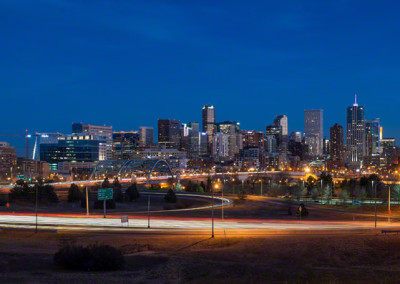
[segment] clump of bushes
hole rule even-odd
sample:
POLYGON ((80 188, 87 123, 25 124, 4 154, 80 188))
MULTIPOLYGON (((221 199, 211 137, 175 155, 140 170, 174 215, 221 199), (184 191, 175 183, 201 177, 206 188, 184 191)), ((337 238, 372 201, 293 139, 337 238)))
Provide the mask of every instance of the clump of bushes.
POLYGON ((111 246, 102 244, 93 244, 86 247, 73 245, 67 245, 61 248, 54 256, 54 261, 55 265, 69 270, 112 271, 121 269, 125 266, 125 261, 121 252, 121 251, 111 246))
POLYGON ((83 197, 83 195, 79 188, 76 184, 71 184, 71 185, 68 191, 68 202, 75 202, 80 201, 83 197))
POLYGON ((137 187, 136 183, 134 183, 128 187, 125 192, 125 199, 131 202, 131 201, 135 201, 140 198, 140 195, 137 189, 137 187))
POLYGON ((56 203, 59 201, 58 197, 55 192, 53 186, 47 184, 43 185, 36 184, 31 187, 25 183, 22 185, 18 185, 11 189, 9 195, 10 201, 16 201, 20 200, 24 201, 35 202, 36 196, 36 189, 38 196, 38 202, 43 202, 41 201, 48 202, 56 203))

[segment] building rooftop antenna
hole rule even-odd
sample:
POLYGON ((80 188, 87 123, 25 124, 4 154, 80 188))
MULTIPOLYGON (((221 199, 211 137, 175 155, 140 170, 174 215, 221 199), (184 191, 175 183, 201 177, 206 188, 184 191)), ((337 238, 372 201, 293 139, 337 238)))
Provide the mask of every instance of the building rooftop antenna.
POLYGON ((357 94, 355 94, 355 102, 353 106, 358 106, 357 101, 357 94))

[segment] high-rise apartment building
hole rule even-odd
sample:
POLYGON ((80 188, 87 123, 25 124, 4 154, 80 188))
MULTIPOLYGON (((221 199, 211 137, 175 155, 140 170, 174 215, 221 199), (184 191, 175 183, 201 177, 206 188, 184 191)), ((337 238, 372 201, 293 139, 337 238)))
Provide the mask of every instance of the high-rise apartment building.
POLYGON ((172 148, 179 149, 180 147, 181 133, 180 126, 180 122, 179 120, 167 119, 159 119, 158 122, 158 143, 161 145, 165 145, 167 149, 168 148, 172 148))
POLYGON ((152 146, 154 143, 154 128, 152 127, 147 127, 141 126, 140 128, 139 126, 140 146, 152 146))
POLYGON ((346 138, 347 162, 361 162, 365 153, 365 125, 364 106, 359 106, 357 103, 357 95, 355 98, 355 103, 347 108, 347 131, 346 138))
POLYGON ((304 110, 305 117, 304 115, 305 135, 305 142, 309 147, 309 154, 313 156, 319 156, 323 154, 323 110, 319 109, 313 110, 304 110))
POLYGON ((333 160, 342 160, 344 157, 344 131, 342 126, 336 123, 335 125, 330 128, 330 158, 333 160))

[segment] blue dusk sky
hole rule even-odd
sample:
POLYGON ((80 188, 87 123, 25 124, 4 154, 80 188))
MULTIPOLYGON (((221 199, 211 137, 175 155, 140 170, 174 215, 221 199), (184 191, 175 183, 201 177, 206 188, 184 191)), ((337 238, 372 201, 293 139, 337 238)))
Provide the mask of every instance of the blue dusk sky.
MULTIPOLYGON (((183 122, 200 121, 202 104, 215 104, 217 121, 232 120, 240 121, 242 129, 265 130, 265 124, 271 124, 276 115, 287 114, 289 121, 289 131, 304 131, 304 109, 324 108, 324 133, 329 136, 329 127, 337 122, 345 127, 346 107, 354 103, 354 93, 358 94, 358 104, 364 105, 367 119, 379 117, 384 128, 384 136, 400 138, 399 120, 400 64, 400 5, 398 1, 192 1, 54 0, 2 0, 0 4, 1 53, 0 68, 1 120, 0 133, 47 132, 71 133, 71 122, 112 125, 115 130, 136 130, 140 126, 157 126, 157 118, 175 118, 183 122)), ((24 150, 23 138, 0 137, 0 141, 10 141, 21 154, 24 150)))

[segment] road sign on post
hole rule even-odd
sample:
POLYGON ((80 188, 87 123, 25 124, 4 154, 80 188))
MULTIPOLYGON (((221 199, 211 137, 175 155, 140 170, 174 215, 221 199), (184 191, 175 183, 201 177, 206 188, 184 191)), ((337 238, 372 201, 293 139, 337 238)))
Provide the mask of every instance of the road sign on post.
POLYGON ((104 205, 104 218, 106 218, 106 200, 114 198, 113 197, 113 189, 111 188, 107 188, 103 189, 98 189, 98 200, 103 200, 104 202, 103 207, 104 205))

